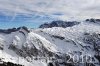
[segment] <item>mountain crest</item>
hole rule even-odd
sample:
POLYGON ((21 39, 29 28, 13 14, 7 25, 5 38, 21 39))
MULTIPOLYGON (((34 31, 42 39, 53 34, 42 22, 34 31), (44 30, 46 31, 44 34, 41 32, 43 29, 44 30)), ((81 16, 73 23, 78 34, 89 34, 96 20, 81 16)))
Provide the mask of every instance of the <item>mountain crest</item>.
POLYGON ((67 27, 71 27, 75 25, 77 25, 81 22, 73 21, 63 21, 59 20, 57 21, 53 21, 50 23, 45 23, 39 26, 39 28, 48 28, 57 27, 61 27, 66 28, 67 27))

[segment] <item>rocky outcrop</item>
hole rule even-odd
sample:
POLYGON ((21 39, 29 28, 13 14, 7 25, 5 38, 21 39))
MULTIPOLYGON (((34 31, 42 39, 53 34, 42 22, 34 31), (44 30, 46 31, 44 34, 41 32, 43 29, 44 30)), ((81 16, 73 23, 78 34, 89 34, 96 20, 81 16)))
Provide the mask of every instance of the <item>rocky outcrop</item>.
MULTIPOLYGON (((90 33, 86 33, 84 34, 84 39, 83 39, 83 42, 84 42, 90 45, 91 45, 91 46, 88 46, 88 48, 93 49, 95 51, 94 57, 100 62, 100 34, 97 33, 92 33, 91 35, 90 33), (91 47, 91 46, 93 46, 91 47)), ((85 46, 84 48, 86 48, 85 46)))
POLYGON ((0 66, 23 66, 23 65, 11 63, 12 62, 2 62, 4 63, 0 64, 0 66))

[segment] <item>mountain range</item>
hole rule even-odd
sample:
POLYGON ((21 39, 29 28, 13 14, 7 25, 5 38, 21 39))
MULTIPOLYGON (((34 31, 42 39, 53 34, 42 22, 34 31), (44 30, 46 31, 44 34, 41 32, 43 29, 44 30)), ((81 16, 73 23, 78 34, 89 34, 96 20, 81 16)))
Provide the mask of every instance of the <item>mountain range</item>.
POLYGON ((8 29, 0 29, 0 66, 100 66, 100 26, 99 24, 100 20, 96 19, 88 19, 86 20, 81 22, 73 21, 52 21, 51 23, 47 23, 40 25, 40 27, 36 29, 30 29, 24 26, 23 27, 8 29))

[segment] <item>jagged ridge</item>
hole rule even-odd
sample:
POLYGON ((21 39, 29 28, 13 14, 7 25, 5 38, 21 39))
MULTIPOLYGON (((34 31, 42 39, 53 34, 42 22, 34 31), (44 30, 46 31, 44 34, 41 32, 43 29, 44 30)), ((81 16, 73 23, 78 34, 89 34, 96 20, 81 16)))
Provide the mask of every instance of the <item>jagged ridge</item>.
POLYGON ((73 21, 72 22, 70 21, 66 22, 68 21, 53 21, 50 23, 45 23, 39 26, 39 28, 46 28, 57 27, 61 27, 66 28, 67 27, 71 27, 75 25, 77 25, 81 22, 73 21))

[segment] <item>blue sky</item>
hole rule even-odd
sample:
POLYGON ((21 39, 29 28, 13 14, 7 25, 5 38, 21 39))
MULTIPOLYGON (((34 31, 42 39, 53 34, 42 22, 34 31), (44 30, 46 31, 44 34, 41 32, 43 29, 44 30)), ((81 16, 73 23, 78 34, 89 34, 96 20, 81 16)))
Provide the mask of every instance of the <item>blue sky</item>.
POLYGON ((37 15, 33 16, 35 15, 27 16, 20 14, 16 16, 10 16, 2 14, 0 16, 0 28, 3 29, 11 28, 15 27, 26 26, 29 28, 38 28, 39 26, 40 25, 46 22, 50 22, 54 20, 54 19, 51 18, 46 16, 38 16, 40 15, 35 16, 37 15))
POLYGON ((100 0, 58 0, 60 1, 56 0, 0 0, 0 28, 9 28, 22 26, 26 26, 31 28, 35 28, 39 26, 41 24, 45 22, 50 22, 54 20, 83 20, 87 18, 100 18, 100 0))

